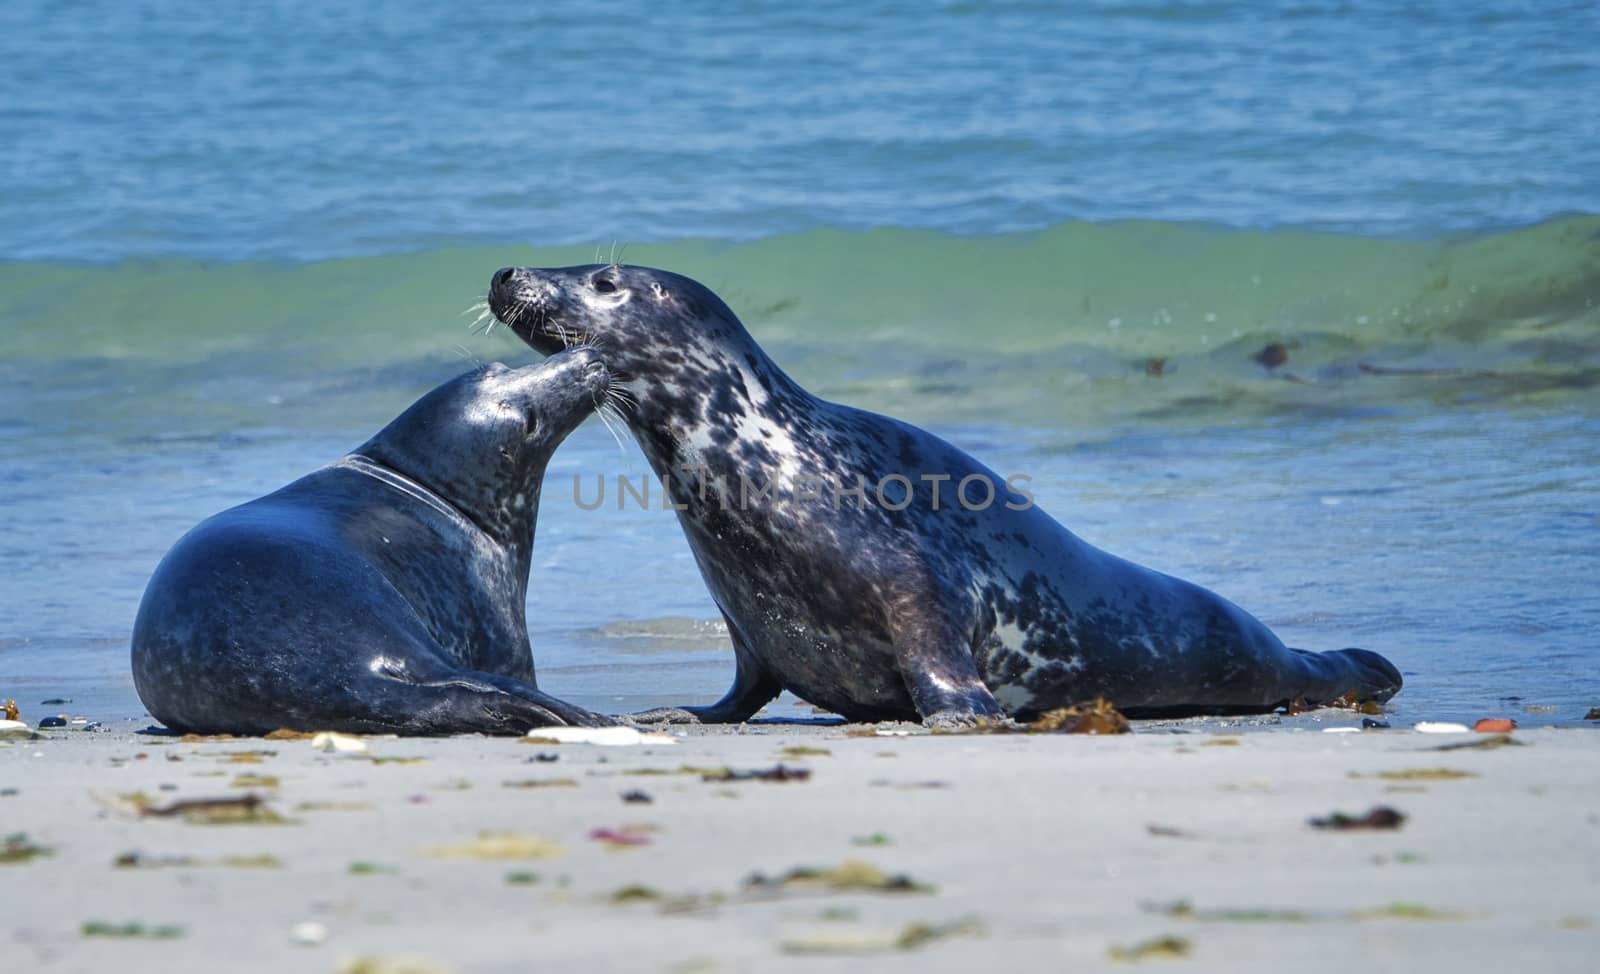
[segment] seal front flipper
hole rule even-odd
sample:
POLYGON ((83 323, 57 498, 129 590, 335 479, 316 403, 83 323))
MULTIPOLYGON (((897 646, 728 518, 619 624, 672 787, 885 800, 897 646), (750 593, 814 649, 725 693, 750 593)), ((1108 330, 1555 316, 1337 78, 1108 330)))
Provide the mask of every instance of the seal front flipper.
POLYGON ((929 727, 971 727, 982 718, 1005 718, 1004 711, 980 676, 968 641, 962 638, 959 628, 947 617, 946 600, 921 592, 905 591, 890 604, 890 625, 897 665, 921 720, 929 727))
POLYGON ((779 695, 782 689, 778 680, 765 670, 746 648, 731 620, 724 614, 735 648, 736 674, 734 684, 719 701, 708 706, 694 706, 659 708, 627 715, 628 722, 648 724, 736 723, 746 721, 779 695))

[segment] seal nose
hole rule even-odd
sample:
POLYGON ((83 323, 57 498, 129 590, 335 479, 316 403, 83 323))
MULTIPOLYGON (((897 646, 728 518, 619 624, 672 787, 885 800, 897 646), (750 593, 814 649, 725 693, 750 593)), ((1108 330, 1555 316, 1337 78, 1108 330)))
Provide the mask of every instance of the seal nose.
POLYGON ((492 278, 492 286, 497 288, 505 286, 512 278, 515 274, 515 269, 508 267, 501 269, 494 274, 492 278))

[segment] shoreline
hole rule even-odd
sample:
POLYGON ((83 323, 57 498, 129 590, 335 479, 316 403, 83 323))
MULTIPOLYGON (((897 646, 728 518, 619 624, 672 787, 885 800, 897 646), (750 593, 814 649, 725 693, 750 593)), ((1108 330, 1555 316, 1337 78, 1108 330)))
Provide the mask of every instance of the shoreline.
POLYGON ((1145 962, 1199 970, 1345 970, 1354 959, 1375 970, 1485 969, 1514 964, 1578 970, 1600 949, 1600 870, 1593 855, 1600 825, 1600 736, 1564 729, 1516 730, 1509 745, 1436 750, 1496 738, 1396 730, 1322 733, 1301 715, 1273 733, 1243 733, 1257 720, 1141 722, 1133 735, 935 735, 909 725, 757 724, 670 730, 676 743, 618 747, 482 738, 362 738, 367 754, 318 751, 309 740, 197 740, 137 733, 140 721, 119 721, 96 733, 58 731, 0 747, 0 809, 12 861, 2 863, 11 963, 30 970, 333 970, 358 959, 423 957, 426 971, 510 971, 567 959, 663 971, 794 970, 839 962, 885 970, 946 970, 1004 961, 1109 968, 1143 945, 1145 962), (256 794, 259 814, 287 821, 202 824, 137 808, 256 794), (1307 823, 1336 812, 1359 816, 1384 805, 1406 816, 1398 830, 1327 832, 1307 823), (786 780, 705 777, 772 769, 782 764, 786 780))

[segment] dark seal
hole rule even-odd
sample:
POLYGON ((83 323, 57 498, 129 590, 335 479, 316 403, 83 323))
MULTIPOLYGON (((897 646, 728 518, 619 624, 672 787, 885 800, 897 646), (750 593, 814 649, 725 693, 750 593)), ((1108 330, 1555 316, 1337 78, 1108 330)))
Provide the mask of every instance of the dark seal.
POLYGON ((504 268, 491 278, 490 310, 534 348, 551 355, 579 335, 603 354, 633 402, 623 413, 655 472, 668 484, 696 561, 728 625, 736 653, 735 684, 718 704, 639 715, 666 720, 738 721, 748 718, 783 689, 853 720, 911 719, 959 724, 1003 712, 1020 717, 1101 696, 1134 715, 1264 711, 1299 698, 1326 703, 1353 691, 1359 699, 1385 700, 1401 687, 1401 673, 1380 655, 1356 648, 1318 654, 1287 648, 1266 626, 1224 599, 1196 585, 1133 564, 1084 543, 977 461, 938 437, 901 421, 817 399, 780 371, 716 294, 686 277, 645 268, 610 265, 551 269, 504 268), (801 482, 833 486, 807 491, 801 482))
POLYGON ((541 484, 551 452, 597 407, 611 377, 593 350, 577 349, 517 371, 496 363, 452 380, 427 394, 355 452, 273 493, 211 517, 187 533, 162 560, 145 592, 131 641, 135 687, 152 716, 176 731, 259 735, 279 728, 403 734, 516 733, 538 726, 611 722, 537 690, 525 619, 525 603, 541 484))

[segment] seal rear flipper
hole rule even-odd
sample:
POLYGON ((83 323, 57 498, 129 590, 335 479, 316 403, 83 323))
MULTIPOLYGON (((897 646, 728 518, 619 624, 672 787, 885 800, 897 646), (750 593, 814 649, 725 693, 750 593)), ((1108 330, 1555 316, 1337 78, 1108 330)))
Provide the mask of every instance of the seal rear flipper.
POLYGON ((454 671, 444 667, 386 658, 372 667, 372 673, 389 684, 383 697, 407 697, 427 707, 426 718, 419 714, 420 722, 443 729, 417 733, 520 733, 534 727, 569 725, 591 727, 612 725, 616 722, 542 692, 531 684, 496 674, 468 670, 454 671), (500 730, 486 730, 477 725, 463 730, 444 729, 464 723, 478 725, 486 719, 500 730))
POLYGON ((728 627, 735 651, 736 673, 734 683, 721 699, 707 706, 663 707, 627 715, 628 723, 649 724, 694 724, 737 723, 747 721, 781 693, 783 686, 749 651, 733 620, 724 612, 723 617, 728 627))
POLYGON ((1319 684, 1306 689, 1302 695, 1315 702, 1326 703, 1353 691, 1359 701, 1386 702, 1403 688, 1403 675, 1389 660, 1375 652, 1358 648, 1346 648, 1324 652, 1290 649, 1318 676, 1319 684))

